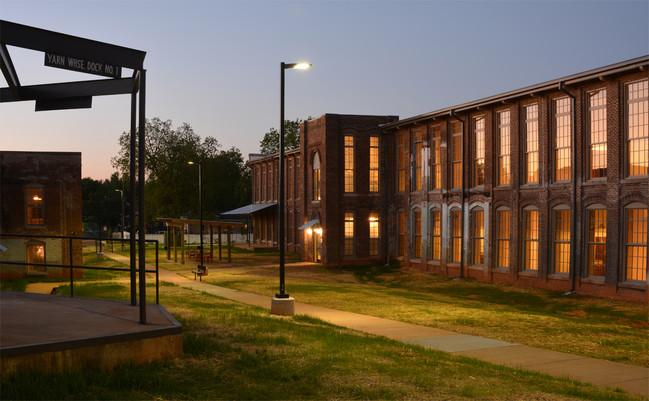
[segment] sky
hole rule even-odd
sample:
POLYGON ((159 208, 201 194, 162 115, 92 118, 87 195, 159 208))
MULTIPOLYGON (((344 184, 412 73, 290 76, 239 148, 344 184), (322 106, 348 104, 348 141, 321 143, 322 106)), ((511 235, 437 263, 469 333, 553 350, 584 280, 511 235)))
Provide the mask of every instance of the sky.
MULTIPOLYGON (((314 65, 307 71, 286 70, 285 118, 292 120, 320 116, 326 113, 392 115, 407 118, 649 54, 649 1, 310 1, 122 0, 66 1, 0 0, 0 19, 126 47, 147 52, 144 65, 147 70, 146 117, 172 121, 175 128, 187 122, 200 137, 214 136, 225 150, 237 147, 247 161, 248 154, 259 152, 259 144, 265 133, 280 126, 280 62, 308 62, 314 65)), ((82 176, 106 180, 114 171, 109 160, 119 153, 118 136, 130 128, 130 95, 94 97, 91 109, 34 112, 34 102, 13 102, 0 104, 0 150, 82 152, 82 176)), ((45 66, 43 53, 8 47, 22 85, 104 78, 45 66)), ((124 69, 123 77, 130 76, 131 70, 124 69)))

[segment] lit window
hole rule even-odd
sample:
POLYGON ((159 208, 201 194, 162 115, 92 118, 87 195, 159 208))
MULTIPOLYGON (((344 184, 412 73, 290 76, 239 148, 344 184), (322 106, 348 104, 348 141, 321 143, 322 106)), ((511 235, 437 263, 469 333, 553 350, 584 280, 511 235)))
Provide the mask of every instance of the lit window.
POLYGON ((348 212, 344 216, 344 256, 354 256, 354 213, 348 212))
POLYGON ((413 212, 413 236, 412 240, 413 246, 413 250, 412 248, 414 258, 421 258, 422 254, 422 221, 421 216, 422 218, 421 210, 415 209, 413 212))
POLYGON ((562 98, 554 101, 555 110, 554 119, 554 141, 555 163, 555 181, 566 181, 571 180, 572 176, 571 157, 571 139, 572 135, 571 118, 571 102, 569 98, 562 98))
POLYGON ((648 213, 648 209, 644 208, 627 208, 626 213, 626 280, 647 281, 647 254, 648 242, 647 237, 648 213))
POLYGON ((404 192, 406 188, 406 163, 407 157, 406 134, 399 134, 397 138, 397 152, 398 188, 398 192, 404 192))
POLYGON ((570 222, 570 210, 559 209, 554 211, 554 273, 569 273, 570 267, 570 222))
POLYGON ((604 89, 589 94, 589 118, 590 140, 590 178, 595 178, 606 177, 607 171, 607 119, 606 96, 606 90, 604 89))
MULTIPOLYGON (((27 263, 44 264, 45 262, 45 244, 39 241, 29 241, 27 245, 27 263)), ((28 271, 33 272, 46 272, 46 266, 33 265, 28 265, 28 271)))
POLYGON ((379 239, 380 233, 379 228, 380 230, 379 223, 379 214, 376 212, 371 212, 369 215, 369 237, 370 241, 369 246, 370 244, 369 255, 372 256, 379 256, 379 239))
POLYGON ((313 188, 313 200, 321 200, 321 187, 320 189, 321 184, 320 177, 320 157, 318 152, 316 152, 313 157, 312 172, 313 184, 312 182, 313 188))
POLYGON ((538 126, 538 105, 531 105, 526 107, 525 108, 525 133, 526 137, 525 148, 525 183, 538 183, 539 179, 539 149, 538 126))
POLYGON ((370 144, 369 177, 369 192, 379 192, 379 137, 370 137, 370 144))
POLYGON ((510 236, 510 210, 500 210, 497 212, 498 226, 498 231, 497 235, 498 239, 497 245, 498 249, 497 267, 509 267, 510 236))
POLYGON ((649 175, 649 96, 648 81, 645 80, 627 85, 627 132, 628 174, 630 176, 649 175))
POLYGON ((481 117, 475 119, 474 124, 475 124, 474 129, 474 164, 473 169, 474 177, 473 186, 480 186, 484 185, 485 175, 485 119, 481 117))
POLYGON ((498 185, 510 185, 511 183, 510 145, 510 111, 505 111, 498 114, 498 185))
POLYGON ((538 210, 524 210, 524 227, 523 231, 524 235, 524 269, 534 271, 538 270, 539 232, 538 210))
POLYGON ((462 230, 461 215, 461 211, 457 210, 453 210, 451 213, 451 262, 461 262, 462 248, 462 230))
POLYGON ((34 226, 40 226, 44 225, 43 194, 44 192, 43 188, 39 187, 28 187, 27 190, 27 225, 34 226))
POLYGON ((432 127, 432 175, 432 189, 441 189, 441 127, 432 127))
POLYGON ((462 123, 458 122, 451 122, 452 142, 452 146, 451 150, 452 154, 452 188, 462 188, 462 123))
POLYGON ((398 256, 405 256, 405 237, 406 233, 405 212, 403 211, 398 211, 397 214, 398 236, 397 252, 398 256))
POLYGON ((441 260, 441 212, 438 210, 432 210, 431 213, 431 240, 432 260, 441 260))
POLYGON ((413 157, 413 167, 414 171, 413 178, 413 190, 418 191, 422 190, 423 186, 423 170, 422 166, 423 158, 423 136, 421 131, 414 132, 413 157))
POLYGON ((349 192, 354 192, 355 188, 354 179, 354 136, 345 136, 344 139, 344 192, 351 193, 349 192))
POLYGON ((484 210, 476 210, 472 213, 473 215, 473 228, 472 232, 473 238, 473 265, 479 265, 484 264, 484 239, 485 233, 484 214, 484 210))
POLYGON ((605 277, 606 255, 606 229, 607 225, 606 218, 607 212, 603 209, 593 209, 588 211, 588 275, 590 276, 605 277))

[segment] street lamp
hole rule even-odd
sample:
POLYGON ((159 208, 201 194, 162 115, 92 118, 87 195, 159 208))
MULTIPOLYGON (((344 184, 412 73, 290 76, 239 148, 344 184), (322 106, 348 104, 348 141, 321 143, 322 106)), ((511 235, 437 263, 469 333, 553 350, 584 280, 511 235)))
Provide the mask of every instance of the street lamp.
POLYGON ((299 69, 304 70, 310 68, 312 64, 302 63, 287 63, 281 62, 280 71, 280 84, 281 88, 280 101, 280 132, 279 155, 279 198, 278 202, 279 212, 279 249, 280 255, 279 259, 280 279, 280 291, 276 295, 271 306, 271 312, 277 314, 293 315, 293 303, 285 301, 291 299, 285 290, 285 223, 284 218, 285 210, 284 177, 284 136, 285 138, 284 113, 285 69, 299 69))
POLYGON ((191 161, 187 163, 191 165, 197 164, 199 173, 199 196, 200 232, 200 264, 198 267, 199 271, 205 268, 203 260, 203 218, 202 195, 202 162, 195 163, 191 161))
POLYGON ((120 189, 115 189, 116 192, 120 192, 121 196, 121 206, 122 210, 121 215, 121 250, 124 251, 124 242, 125 218, 124 197, 124 191, 120 189))

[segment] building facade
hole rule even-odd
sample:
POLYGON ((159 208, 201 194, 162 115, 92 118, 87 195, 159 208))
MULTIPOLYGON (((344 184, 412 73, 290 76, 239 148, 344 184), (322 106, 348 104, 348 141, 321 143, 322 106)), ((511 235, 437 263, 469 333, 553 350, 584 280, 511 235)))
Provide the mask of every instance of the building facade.
MULTIPOLYGON (((648 80, 649 56, 646 56, 402 120, 393 117, 347 116, 327 115, 303 124, 300 150, 286 155, 298 169, 287 168, 287 195, 287 249, 302 253, 304 260, 316 260, 329 265, 363 264, 379 261, 399 261, 402 265, 452 276, 626 299, 647 299, 649 180, 649 95, 648 80)), ((253 183, 264 185, 262 169, 252 160, 253 183)), ((278 183, 275 178, 265 181, 266 186, 278 183)), ((265 159, 265 163, 276 162, 277 156, 265 159)), ((266 188, 266 195, 274 193, 274 188, 266 188)))
MULTIPOLYGON (((82 249, 80 240, 74 240, 72 244, 72 255, 70 255, 70 241, 56 238, 36 237, 12 237, 6 235, 15 234, 41 236, 82 236, 81 152, 27 152, 1 151, 0 157, 0 229, 3 235, 0 239, 0 244, 7 249, 0 252, 0 260, 5 261, 35 263, 35 265, 19 265, 0 264, 0 278, 18 278, 38 275, 52 277, 69 276, 68 268, 36 265, 40 263, 69 265, 71 261, 76 265, 82 265, 82 249)), ((83 271, 75 269, 75 276, 80 277, 83 271)))

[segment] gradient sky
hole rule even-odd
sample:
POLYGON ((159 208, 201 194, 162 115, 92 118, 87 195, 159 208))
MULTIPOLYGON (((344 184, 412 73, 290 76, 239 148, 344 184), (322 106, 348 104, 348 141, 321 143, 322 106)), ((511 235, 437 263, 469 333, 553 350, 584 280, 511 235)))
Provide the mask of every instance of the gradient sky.
MULTIPOLYGON (((0 19, 146 51, 147 87, 146 116, 172 120, 175 127, 188 122, 199 136, 215 136, 224 149, 238 147, 246 160, 249 153, 259 152, 259 141, 271 127, 279 127, 279 62, 307 61, 314 65, 309 71, 286 71, 286 119, 317 117, 325 113, 395 115, 405 118, 649 54, 649 0, 638 1, 274 1, 62 1, 0 0, 0 19)), ((0 150, 82 151, 82 176, 97 179, 108 178, 113 171, 109 159, 118 154, 118 136, 130 126, 130 95, 93 98, 93 109, 34 112, 34 101, 0 104, 0 150)), ((43 53, 9 47, 22 85, 102 78, 43 66, 43 53)))

